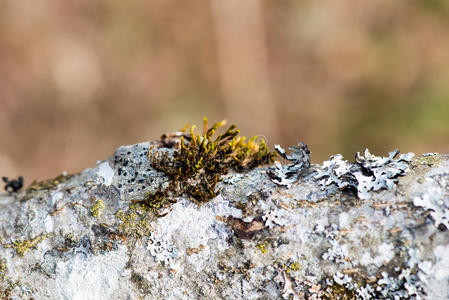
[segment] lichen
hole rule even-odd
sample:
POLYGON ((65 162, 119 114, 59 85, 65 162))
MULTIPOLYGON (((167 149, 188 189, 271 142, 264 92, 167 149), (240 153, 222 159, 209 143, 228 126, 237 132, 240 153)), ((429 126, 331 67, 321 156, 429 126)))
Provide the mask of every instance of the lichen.
POLYGON ((2 257, 0 257, 0 282, 1 282, 5 281, 7 273, 8 273, 8 268, 6 262, 6 260, 2 257))
POLYGON ((20 239, 13 242, 11 246, 14 248, 18 256, 24 256, 25 252, 29 249, 36 246, 38 244, 44 240, 49 236, 45 235, 41 235, 29 240, 20 240, 20 239))
POLYGON ((334 284, 328 285, 325 290, 323 297, 323 299, 330 300, 342 299, 341 300, 357 299, 356 294, 354 291, 347 288, 343 285, 335 283, 334 284))
POLYGON ((146 294, 150 293, 151 289, 151 285, 150 282, 141 275, 135 272, 132 272, 130 279, 135 285, 141 293, 146 294))
POLYGON ((323 188, 332 184, 341 189, 353 189, 357 191, 358 198, 363 199, 367 199, 371 197, 371 191, 378 191, 382 189, 391 190, 397 181, 399 176, 403 176, 407 174, 409 170, 409 163, 414 155, 413 153, 402 154, 397 158, 399 151, 397 150, 390 152, 388 157, 381 157, 373 155, 366 148, 364 155, 356 154, 356 159, 355 163, 349 163, 344 160, 342 156, 338 154, 330 157, 329 161, 325 161, 315 177, 323 188))
POLYGON ((284 217, 285 215, 285 211, 283 210, 268 210, 261 218, 265 221, 265 225, 271 229, 275 227, 276 226, 282 226, 286 225, 286 221, 284 217))
POLYGON ((6 300, 13 299, 10 297, 11 291, 11 289, 9 288, 5 288, 7 289, 0 289, 0 299, 4 299, 6 300))
MULTIPOLYGON (((149 166, 147 156, 150 146, 159 142, 147 142, 137 145, 121 147, 107 162, 115 172, 110 187, 98 174, 98 166, 50 191, 32 193, 32 202, 14 201, 17 196, 0 195, 3 205, 0 238, 10 244, 0 248, 0 299, 9 293, 4 289, 21 280, 11 292, 13 299, 65 296, 87 298, 94 293, 121 298, 194 299, 198 298, 259 299, 448 299, 446 286, 449 270, 447 230, 449 181, 447 156, 441 154, 442 166, 426 167, 438 158, 433 155, 420 158, 416 170, 413 162, 404 166, 413 170, 409 176, 402 178, 399 189, 379 193, 370 201, 361 201, 352 193, 335 193, 339 187, 333 180, 341 180, 343 190, 354 177, 343 176, 362 169, 373 170, 369 156, 358 157, 358 162, 348 164, 340 155, 331 160, 333 177, 319 178, 330 182, 322 191, 314 178, 318 165, 303 168, 294 163, 295 150, 287 155, 278 147, 280 157, 291 159, 286 163, 299 168, 284 178, 301 181, 291 189, 277 188, 267 174, 272 166, 241 172, 232 171, 220 176, 214 191, 220 188, 220 195, 207 203, 193 199, 198 205, 186 198, 192 196, 181 187, 173 189, 170 183, 175 177, 149 166), (53 241, 39 244, 36 251, 27 251, 34 241, 22 241, 50 231, 53 241), (143 201, 130 202, 144 197, 149 190, 153 196, 143 201), (116 210, 115 220, 108 220, 109 213, 116 210), (424 179, 422 183, 416 182, 416 173, 424 179), (101 215, 102 223, 93 217, 101 215), (22 276, 20 271, 26 271, 28 276, 22 276), (62 206, 68 208, 60 214, 62 206), (72 194, 67 190, 74 187, 72 194)), ((160 147, 152 149, 150 154, 159 156, 156 160, 168 168, 176 168, 176 152, 181 152, 182 140, 186 149, 191 146, 190 132, 183 132, 176 143, 176 134, 166 138, 160 147)), ((199 180, 205 171, 201 168, 187 172, 193 184, 199 180)), ((383 161, 383 157, 375 157, 373 161, 383 161)), ((186 179, 180 175, 178 182, 186 179)), ((291 169, 284 164, 283 170, 291 169)))
POLYGON ((284 149, 278 145, 275 145, 275 149, 278 154, 283 158, 291 162, 287 165, 283 165, 278 162, 275 162, 275 166, 269 170, 268 174, 272 180, 274 182, 279 185, 290 187, 293 183, 297 181, 301 172, 309 168, 311 163, 310 161, 311 159, 310 152, 307 145, 303 143, 298 143, 298 145, 289 147, 291 154, 287 155, 284 149))
POLYGON ((261 241, 263 242, 259 242, 256 244, 256 248, 261 252, 259 253, 265 254, 267 252, 268 244, 269 246, 268 241, 261 241))
POLYGON ((289 274, 291 272, 295 272, 300 270, 301 268, 300 264, 298 262, 292 261, 291 262, 290 260, 285 263, 278 263, 279 267, 283 269, 286 273, 287 274, 289 274))
POLYGON ((419 168, 420 166, 424 166, 431 167, 436 165, 443 161, 443 157, 440 155, 431 153, 433 154, 429 155, 431 154, 423 154, 423 155, 419 157, 415 157, 415 158, 411 160, 410 164, 412 169, 419 168))
POLYGON ((101 214, 102 211, 105 207, 104 203, 101 199, 97 199, 91 208, 91 212, 92 216, 97 217, 101 214))
POLYGON ((282 299, 292 299, 297 300, 301 299, 300 295, 296 289, 295 282, 295 280, 290 277, 285 270, 281 268, 277 268, 277 273, 278 273, 273 279, 281 289, 281 293, 282 299))
POLYGON ((154 217, 148 205, 144 203, 132 203, 127 210, 120 209, 115 213, 115 217, 120 221, 118 228, 121 233, 131 236, 136 237, 149 236, 151 229, 150 224, 154 217))
POLYGON ((449 174, 437 174, 427 178, 427 181, 436 183, 435 185, 430 187, 423 191, 422 195, 414 198, 413 201, 414 206, 422 208, 433 219, 434 223, 437 228, 442 228, 449 229, 449 203, 448 199, 449 179, 449 174))
POLYGON ((4 189, 6 191, 10 194, 17 192, 23 187, 24 181, 23 177, 21 176, 20 176, 16 179, 9 179, 8 177, 4 177, 3 175, 2 180, 3 180, 5 184, 4 189))
POLYGON ((49 190, 54 188, 58 185, 68 180, 74 176, 75 175, 68 175, 62 174, 53 179, 42 181, 41 182, 33 181, 27 189, 26 191, 28 192, 44 190, 49 190))
POLYGON ((165 240, 157 240, 152 237, 150 237, 148 241, 147 249, 154 258, 156 262, 161 262, 165 265, 166 265, 173 260, 179 256, 175 248, 165 240))

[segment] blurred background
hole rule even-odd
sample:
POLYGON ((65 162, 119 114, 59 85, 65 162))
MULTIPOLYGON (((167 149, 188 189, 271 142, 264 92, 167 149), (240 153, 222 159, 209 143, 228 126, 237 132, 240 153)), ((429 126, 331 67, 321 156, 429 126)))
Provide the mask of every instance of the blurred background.
POLYGON ((166 0, 136 1, 102 0, 32 1, 2 0, 0 4, 0 176, 24 176, 26 182, 54 177, 65 171, 72 173, 80 171, 111 155, 118 146, 156 139, 163 133, 174 131, 189 123, 201 125, 203 115, 213 122, 226 118, 239 126, 244 135, 264 134, 271 145, 278 143, 285 147, 303 141, 309 145, 315 164, 339 152, 352 162, 355 152, 368 147, 376 154, 385 154, 396 147, 405 152, 449 152, 449 0, 301 1, 213 0, 180 1, 166 0))

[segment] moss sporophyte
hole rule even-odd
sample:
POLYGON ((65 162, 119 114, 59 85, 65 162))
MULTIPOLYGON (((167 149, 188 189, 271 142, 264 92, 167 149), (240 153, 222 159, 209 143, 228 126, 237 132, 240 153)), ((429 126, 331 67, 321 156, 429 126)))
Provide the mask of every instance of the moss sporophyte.
MULTIPOLYGON (((240 130, 233 124, 223 133, 214 138, 216 130, 225 125, 227 121, 221 121, 208 128, 208 119, 204 118, 203 134, 198 134, 194 132, 196 126, 187 126, 179 132, 180 139, 178 143, 167 143, 171 146, 175 146, 174 152, 162 151, 167 144, 166 142, 162 143, 162 147, 156 148, 152 147, 148 153, 149 162, 152 167, 166 174, 171 179, 168 187, 149 194, 145 199, 136 201, 147 204, 150 208, 159 209, 169 205, 177 196, 186 195, 197 204, 207 202, 218 194, 216 187, 221 175, 227 174, 230 169, 241 171, 272 162, 275 154, 270 152, 264 140, 256 136, 249 138, 239 136, 240 130)), ((162 139, 168 137, 164 135, 162 139)))

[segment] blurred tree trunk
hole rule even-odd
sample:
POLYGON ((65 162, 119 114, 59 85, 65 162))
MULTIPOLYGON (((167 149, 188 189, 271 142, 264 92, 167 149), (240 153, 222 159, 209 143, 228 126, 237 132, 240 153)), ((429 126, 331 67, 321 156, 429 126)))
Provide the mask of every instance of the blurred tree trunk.
POLYGON ((267 47, 266 42, 262 6, 260 1, 256 0, 241 1, 235 0, 226 1, 212 0, 212 13, 215 23, 216 41, 219 61, 222 91, 226 105, 227 115, 251 135, 263 133, 270 137, 278 136, 278 127, 275 103, 270 83, 267 47))

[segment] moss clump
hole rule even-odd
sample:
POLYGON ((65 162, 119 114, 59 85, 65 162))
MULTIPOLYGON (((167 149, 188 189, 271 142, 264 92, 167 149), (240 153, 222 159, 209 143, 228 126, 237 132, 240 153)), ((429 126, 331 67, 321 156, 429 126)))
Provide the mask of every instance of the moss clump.
POLYGON ((156 211, 161 209, 165 207, 170 203, 174 203, 175 201, 176 200, 171 200, 168 196, 168 190, 164 190, 164 191, 160 188, 154 193, 150 193, 146 196, 148 197, 142 201, 138 201, 137 203, 144 203, 144 207, 148 207, 148 208, 156 211))
POLYGON ((214 138, 214 135, 218 128, 224 126, 226 121, 218 122, 208 129, 208 120, 204 117, 204 125, 203 134, 194 134, 195 126, 186 127, 180 137, 179 146, 170 158, 166 151, 162 156, 157 149, 150 149, 148 155, 151 166, 156 169, 163 172, 170 177, 170 184, 168 188, 149 195, 142 202, 147 203, 150 207, 158 209, 164 207, 171 201, 166 198, 172 198, 186 193, 194 202, 199 203, 207 202, 217 195, 216 187, 221 175, 225 174, 231 169, 239 171, 256 167, 273 161, 274 153, 270 152, 264 140, 255 136, 249 139, 239 136, 239 130, 233 124, 223 133, 214 138))
POLYGON ((233 124, 223 133, 214 138, 215 131, 226 123, 225 121, 215 124, 209 129, 205 117, 203 134, 199 135, 194 132, 195 126, 186 127, 180 132, 169 135, 163 135, 158 149, 150 148, 148 154, 150 165, 154 168, 166 174, 170 179, 168 186, 164 188, 159 188, 156 192, 150 193, 143 199, 134 200, 127 210, 119 210, 114 216, 120 221, 119 230, 124 234, 137 237, 148 236, 151 229, 151 221, 156 217, 163 217, 167 212, 171 204, 175 203, 178 196, 188 195, 192 201, 198 204, 209 201, 218 194, 216 187, 221 175, 225 174, 231 169, 239 171, 265 164, 273 161, 274 154, 270 152, 264 140, 260 139, 256 136, 247 140, 246 137, 239 137, 239 131, 233 124))
POLYGON ((104 203, 101 199, 97 199, 94 204, 91 208, 91 212, 92 216, 97 217, 101 214, 102 210, 105 208, 104 203))

